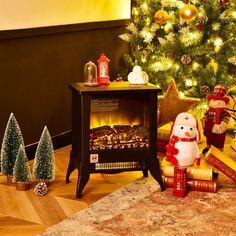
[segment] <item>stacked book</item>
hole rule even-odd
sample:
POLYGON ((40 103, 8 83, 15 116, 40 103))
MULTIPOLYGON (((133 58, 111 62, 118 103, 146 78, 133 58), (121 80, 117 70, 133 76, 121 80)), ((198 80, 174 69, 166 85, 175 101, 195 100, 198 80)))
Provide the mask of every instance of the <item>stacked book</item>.
MULTIPOLYGON (((213 193, 217 192, 218 173, 213 172, 213 166, 209 164, 206 160, 202 159, 201 162, 200 166, 192 165, 194 166, 187 167, 187 189, 189 190, 207 192, 213 192, 213 193)), ((164 182, 166 187, 169 188, 173 188, 174 186, 174 168, 175 166, 173 165, 164 158, 161 164, 161 168, 164 182)))
POLYGON ((231 179, 236 182, 236 161, 235 161, 230 157, 223 152, 221 151, 217 148, 213 146, 211 146, 209 150, 206 154, 204 158, 210 164, 216 169, 224 174, 231 179))

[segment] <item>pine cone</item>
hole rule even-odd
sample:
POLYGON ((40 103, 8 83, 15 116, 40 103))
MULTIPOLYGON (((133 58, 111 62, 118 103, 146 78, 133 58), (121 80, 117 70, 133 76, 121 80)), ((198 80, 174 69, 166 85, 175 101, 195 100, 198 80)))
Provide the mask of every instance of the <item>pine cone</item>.
POLYGON ((185 55, 182 55, 181 60, 182 63, 186 65, 187 65, 191 64, 192 60, 191 56, 187 54, 183 54, 185 55))
POLYGON ((200 90, 202 94, 206 95, 207 94, 210 92, 210 88, 206 85, 202 85, 204 86, 201 86, 200 90))
POLYGON ((45 182, 41 182, 37 184, 34 189, 34 193, 38 196, 42 196, 46 194, 47 192, 47 184, 45 182))
POLYGON ((208 21, 208 17, 207 16, 203 16, 203 17, 198 18, 197 23, 200 24, 206 24, 208 21))

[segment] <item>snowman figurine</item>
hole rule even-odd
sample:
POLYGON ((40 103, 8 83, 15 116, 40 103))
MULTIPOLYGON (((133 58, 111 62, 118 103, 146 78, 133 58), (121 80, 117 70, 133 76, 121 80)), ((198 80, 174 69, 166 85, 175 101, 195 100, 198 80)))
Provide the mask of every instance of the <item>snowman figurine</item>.
POLYGON ((183 112, 178 115, 172 127, 171 132, 170 140, 166 148, 167 152, 166 153, 166 160, 170 162, 175 165, 182 167, 187 167, 192 165, 196 162, 197 165, 200 165, 200 155, 197 143, 200 139, 200 137, 196 119, 193 115, 189 113, 183 112))
POLYGON ((227 126, 230 118, 230 113, 225 109, 229 101, 229 97, 227 97, 227 88, 223 84, 219 84, 214 87, 212 94, 207 95, 207 98, 209 102, 209 108, 205 114, 203 119, 204 135, 206 136, 207 142, 207 147, 203 149, 203 154, 205 154, 209 149, 211 145, 213 145, 223 151, 226 135, 227 126))

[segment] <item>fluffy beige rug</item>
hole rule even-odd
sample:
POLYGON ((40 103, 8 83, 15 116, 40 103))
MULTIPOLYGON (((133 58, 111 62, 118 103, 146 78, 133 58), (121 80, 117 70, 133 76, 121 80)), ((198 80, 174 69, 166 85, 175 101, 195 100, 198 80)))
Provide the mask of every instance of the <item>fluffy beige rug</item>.
POLYGON ((80 211, 69 218, 49 228, 40 234, 42 236, 94 236, 119 236, 117 235, 131 236, 182 235, 195 236, 199 235, 204 236, 214 235, 231 236, 236 235, 236 183, 224 176, 219 175, 218 193, 212 193, 189 191, 187 196, 183 199, 172 196, 172 189, 161 192, 158 184, 151 178, 141 178, 126 186, 121 188, 98 201, 94 203, 87 208, 80 211))

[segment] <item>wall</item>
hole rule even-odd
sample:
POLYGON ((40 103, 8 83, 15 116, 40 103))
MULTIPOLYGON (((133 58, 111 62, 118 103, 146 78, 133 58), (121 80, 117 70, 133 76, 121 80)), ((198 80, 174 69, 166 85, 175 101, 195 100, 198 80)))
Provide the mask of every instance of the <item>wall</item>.
POLYGON ((36 143, 39 139, 44 126, 47 125, 52 136, 55 136, 54 142, 55 148, 70 143, 71 119, 71 95, 68 85, 72 82, 76 82, 83 81, 83 68, 86 62, 90 60, 95 62, 103 51, 110 60, 110 74, 112 81, 122 69, 121 56, 128 51, 128 45, 118 37, 125 29, 127 22, 126 20, 91 23, 52 27, 47 27, 32 29, 4 31, 0 31, 0 110, 0 140, 2 140, 7 121, 11 112, 14 113, 22 131, 26 145, 28 145, 29 155, 35 152, 36 143))
POLYGON ((92 22, 117 20, 130 18, 130 14, 131 0, 98 0, 91 0, 87 1, 83 0, 49 0, 12 0, 8 1, 4 0, 0 0, 0 30, 18 29, 39 27, 50 26, 63 25, 92 22))

